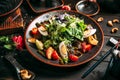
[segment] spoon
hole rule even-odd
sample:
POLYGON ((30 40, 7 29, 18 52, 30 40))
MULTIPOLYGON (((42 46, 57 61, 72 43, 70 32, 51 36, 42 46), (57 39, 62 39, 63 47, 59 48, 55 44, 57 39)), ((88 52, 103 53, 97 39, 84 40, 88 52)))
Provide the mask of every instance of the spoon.
POLYGON ((26 69, 19 64, 13 56, 14 55, 8 54, 6 56, 5 54, 5 59, 6 59, 13 65, 16 70, 17 75, 19 80, 34 80, 35 76, 35 74, 31 71, 26 69))

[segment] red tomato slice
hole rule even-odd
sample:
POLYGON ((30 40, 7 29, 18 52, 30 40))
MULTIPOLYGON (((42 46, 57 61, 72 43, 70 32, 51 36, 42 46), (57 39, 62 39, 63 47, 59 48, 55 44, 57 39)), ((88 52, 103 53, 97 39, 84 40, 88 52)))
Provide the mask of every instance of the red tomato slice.
POLYGON ((33 35, 36 35, 38 33, 38 29, 35 27, 34 29, 33 27, 31 31, 33 35))
POLYGON ((85 52, 90 51, 92 49, 92 45, 90 44, 86 44, 86 42, 84 42, 80 45, 82 46, 82 51, 85 52))
POLYGON ((59 56, 56 50, 54 50, 52 54, 52 58, 55 60, 58 60, 59 58, 59 56))
POLYGON ((79 57, 73 54, 70 54, 69 57, 70 61, 74 61, 72 62, 78 61, 79 57))

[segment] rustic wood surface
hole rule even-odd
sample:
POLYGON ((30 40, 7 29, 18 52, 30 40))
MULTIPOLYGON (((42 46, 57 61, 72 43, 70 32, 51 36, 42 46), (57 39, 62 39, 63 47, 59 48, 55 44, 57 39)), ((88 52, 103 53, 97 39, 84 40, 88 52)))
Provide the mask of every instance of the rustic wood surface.
MULTIPOLYGON (((112 28, 107 25, 107 21, 110 20, 112 20, 116 18, 120 20, 120 14, 114 14, 101 11, 95 16, 93 16, 93 17, 96 21, 98 17, 103 17, 104 19, 104 21, 98 24, 102 25, 101 26, 103 30, 104 34, 104 45, 101 51, 98 56, 97 56, 91 61, 83 65, 73 68, 68 68, 70 69, 64 68, 66 69, 61 69, 47 65, 44 64, 39 62, 35 59, 26 51, 23 52, 18 54, 16 57, 17 61, 21 63, 21 65, 22 65, 27 68, 32 70, 36 73, 36 77, 35 80, 102 80, 103 77, 105 73, 109 62, 111 57, 111 55, 110 55, 100 64, 84 79, 81 79, 81 75, 91 66, 103 56, 112 46, 108 44, 110 37, 114 37, 115 39, 119 39, 120 37, 120 24, 115 23, 114 26, 119 28, 119 31, 116 33, 112 33, 110 32, 112 28)), ((0 65, 1 63, 0 70, 0 80, 16 80, 16 76, 15 71, 12 66, 11 66, 7 64, 3 62, 5 62, 3 58, 0 58, 0 65)), ((24 2, 21 7, 22 12, 24 21, 25 23, 25 30, 28 25, 36 16, 40 15, 41 14, 32 13, 32 12, 26 4, 26 2, 24 2)), ((75 7, 74 9, 75 4, 80 0, 64 0, 66 5, 70 5, 74 11, 75 7)), ((112 78, 110 79, 112 80, 112 78)), ((114 78, 113 80, 115 80, 114 78)))

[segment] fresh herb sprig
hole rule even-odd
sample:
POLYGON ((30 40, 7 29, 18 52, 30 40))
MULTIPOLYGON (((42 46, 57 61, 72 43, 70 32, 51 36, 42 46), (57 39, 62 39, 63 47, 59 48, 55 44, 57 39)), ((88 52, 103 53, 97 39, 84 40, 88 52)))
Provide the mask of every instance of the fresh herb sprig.
POLYGON ((1 49, 14 50, 15 49, 22 50, 24 44, 23 43, 23 39, 21 35, 15 36, 17 35, 10 35, 8 36, 0 36, 0 47, 1 49))

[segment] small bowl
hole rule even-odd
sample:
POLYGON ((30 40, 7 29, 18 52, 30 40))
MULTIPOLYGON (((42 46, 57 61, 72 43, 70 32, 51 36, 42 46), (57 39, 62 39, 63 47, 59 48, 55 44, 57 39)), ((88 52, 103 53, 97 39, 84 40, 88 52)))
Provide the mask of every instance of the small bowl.
POLYGON ((94 2, 91 2, 87 0, 82 0, 78 2, 77 3, 75 7, 77 11, 78 12, 82 13, 88 16, 93 16, 97 14, 98 14, 98 13, 100 10, 100 5, 99 7, 98 3, 94 2))
POLYGON ((64 5, 64 4, 63 0, 26 0, 30 8, 31 8, 33 12, 38 13, 44 12, 58 8, 59 8, 64 5))
POLYGON ((13 1, 9 0, 6 0, 6 3, 5 1, 1 1, 0 4, 1 2, 0 8, 1 12, 0 10, 0 17, 2 17, 6 16, 10 14, 19 8, 23 1, 24 0, 11 0, 13 1))
MULTIPOLYGON (((23 0, 4 0, 4 1, 1 0, 0 2, 0 26, 2 23, 5 22, 6 19, 8 18, 9 16, 11 16, 11 14, 15 13, 18 8, 20 7, 20 5, 22 4, 23 0)), ((1 26, 0 27, 1 27, 1 26)))

